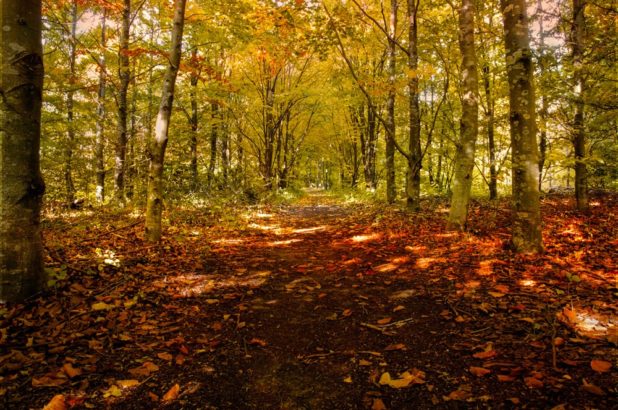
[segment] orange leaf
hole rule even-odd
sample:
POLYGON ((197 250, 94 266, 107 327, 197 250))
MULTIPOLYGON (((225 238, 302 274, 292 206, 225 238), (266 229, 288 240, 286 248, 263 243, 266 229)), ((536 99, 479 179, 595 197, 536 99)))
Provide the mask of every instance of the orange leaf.
POLYGON ((176 384, 168 390, 165 394, 162 399, 163 402, 171 401, 175 400, 178 396, 179 395, 180 387, 178 384, 176 384))
POLYGON ((542 388, 544 385, 542 381, 534 377, 525 377, 524 380, 525 384, 530 388, 542 388))
POLYGON ((511 382, 515 380, 515 377, 508 375, 497 375, 497 377, 498 381, 503 382, 511 382))
POLYGON ((491 370, 481 367, 475 367, 473 366, 469 369, 471 373, 478 377, 482 377, 492 372, 491 371, 491 370))
POLYGON ((344 317, 348 317, 352 315, 352 310, 350 309, 345 309, 342 313, 342 314, 344 317))
POLYGON ((82 370, 74 368, 71 363, 65 363, 63 366, 63 370, 68 377, 71 378, 78 376, 82 374, 82 370))
POLYGON ((406 349, 406 345, 402 343, 400 343, 396 344, 389 345, 383 349, 386 351, 391 351, 404 350, 406 349))
POLYGON ((171 361, 173 357, 171 354, 167 353, 158 353, 157 356, 159 358, 166 361, 171 361))
POLYGON ((387 317, 379 320, 376 322, 380 325, 384 325, 390 323, 392 319, 391 317, 387 317))
POLYGON ((258 345, 262 347, 268 346, 266 345, 268 344, 265 340, 257 338, 252 338, 249 342, 250 345, 258 345))
POLYGON ((588 392, 600 396, 605 395, 605 393, 602 389, 595 385, 591 384, 590 384, 585 380, 587 379, 583 379, 583 383, 582 388, 588 392))
POLYGON ((490 350, 488 351, 484 351, 473 354, 473 357, 480 359, 487 359, 492 358, 496 356, 496 351, 494 350, 490 350))
POLYGON ((592 369, 597 372, 601 372, 602 373, 607 372, 611 369, 612 365, 611 363, 606 361, 600 360, 592 360, 590 364, 592 369))
POLYGON ((504 293, 489 291, 488 294, 492 296, 497 298, 504 297, 505 295, 504 293))
POLYGON ((373 400, 373 404, 372 405, 371 410, 387 410, 387 409, 382 399, 378 398, 374 398, 373 400))
POLYGON ((48 404, 44 406, 43 410, 66 410, 67 408, 65 399, 65 395, 59 394, 57 396, 56 394, 48 404))

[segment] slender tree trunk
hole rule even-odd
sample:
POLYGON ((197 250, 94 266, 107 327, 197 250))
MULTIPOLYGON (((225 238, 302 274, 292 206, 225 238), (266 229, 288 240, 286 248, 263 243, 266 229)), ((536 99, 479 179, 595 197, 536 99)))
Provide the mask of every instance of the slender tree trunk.
POLYGON ((572 0, 573 16, 573 20, 571 30, 571 47, 574 73, 573 76, 575 103, 575 114, 573 122, 573 135, 572 139, 574 148, 575 158, 575 192, 577 207, 578 210, 585 210, 589 208, 588 197, 586 155, 586 139, 584 119, 584 102, 586 86, 585 78, 583 73, 584 65, 583 56, 584 52, 585 30, 585 14, 586 0, 572 0))
POLYGON ((127 124, 128 110, 128 90, 130 82, 129 39, 130 35, 131 15, 131 0, 124 0, 123 4, 119 43, 118 62, 119 60, 119 71, 118 108, 117 138, 115 150, 114 193, 116 201, 120 204, 124 204, 125 200, 125 165, 127 145, 127 138, 128 128, 127 124))
POLYGON ((450 211, 449 216, 449 228, 457 230, 464 230, 466 225, 475 159, 475 147, 478 134, 478 80, 476 54, 474 39, 474 0, 462 0, 461 7, 459 11, 460 47, 462 58, 462 112, 460 128, 460 137, 454 167, 455 168, 450 211))
MULTIPOLYGON (((541 96, 541 105, 539 113, 540 142, 539 140, 539 179, 538 183, 540 193, 542 189, 543 172, 546 159, 547 143, 547 124, 548 102, 544 91, 542 87, 538 87, 542 89, 541 96)), ((546 64, 545 35, 544 28, 543 0, 537 0, 537 11, 539 22, 540 53, 538 61, 540 78, 545 78, 546 64)))
POLYGON ((409 29, 409 54, 408 59, 409 79, 408 83, 409 93, 409 151, 406 187, 407 203, 408 210, 417 211, 420 209, 420 174, 422 166, 421 135, 419 96, 418 67, 418 33, 417 14, 420 0, 407 0, 408 9, 409 29))
POLYGON ((75 188, 72 173, 73 163, 73 156, 75 144, 74 104, 74 97, 76 82, 76 49, 77 41, 76 37, 77 19, 77 0, 72 0, 70 7, 71 20, 68 39, 69 55, 69 75, 68 88, 66 94, 67 122, 67 142, 65 148, 64 172, 66 201, 67 205, 71 205, 75 199, 75 188))
POLYGON ((395 40, 397 24, 398 0, 391 0, 388 48, 388 52, 387 69, 389 78, 388 83, 388 94, 386 106, 387 112, 386 124, 384 125, 389 128, 385 130, 386 140, 385 154, 386 154, 386 189, 387 203, 393 203, 396 199, 396 186, 395 163, 395 140, 396 136, 395 115, 395 104, 396 92, 395 88, 396 74, 396 45, 395 40))
MULTIPOLYGON (((132 76, 130 83, 131 91, 130 110, 128 114, 129 124, 127 139, 127 152, 125 162, 125 195, 128 200, 133 200, 136 189, 138 159, 136 155, 135 149, 137 142, 137 96, 136 77, 132 76)), ((132 72, 136 72, 136 65, 134 61, 132 72)))
POLYGON ((496 153, 495 144, 495 105, 491 89, 490 78, 490 71, 489 66, 483 66, 483 81, 486 98, 487 110, 486 114, 487 120, 487 131, 488 143, 489 165, 490 174, 489 183, 489 196, 490 200, 494 200, 498 198, 497 183, 496 153))
POLYGON ((222 121, 221 149, 221 161, 223 182, 227 186, 228 181, 230 164, 229 133, 225 122, 222 121))
POLYGON ((96 187, 95 195, 98 203, 103 203, 105 199, 105 161, 104 156, 105 134, 105 124, 106 110, 105 106, 106 90, 106 59, 105 54, 107 42, 106 33, 106 22, 107 10, 103 7, 101 22, 101 55, 99 61, 99 83, 97 101, 97 115, 95 141, 96 187))
POLYGON ((367 109, 368 109, 367 116, 367 149, 366 153, 367 159, 366 171, 365 172, 367 188, 373 191, 377 188, 377 182, 376 159, 378 135, 378 123, 375 111, 378 107, 373 107, 368 104, 367 109))
POLYGON ((211 189, 214 181, 215 168, 216 166, 217 152, 217 143, 219 131, 218 116, 219 107, 218 103, 213 101, 211 104, 211 117, 212 121, 211 125, 210 142, 210 158, 208 170, 208 185, 211 189))
POLYGON ((528 25, 525 0, 501 0, 501 6, 504 19, 504 32, 510 108, 510 127, 512 150, 512 187, 514 212, 513 216, 512 241, 516 251, 524 253, 534 253, 543 251, 539 192, 538 187, 538 145, 536 139, 536 115, 533 76, 533 66, 532 55, 529 44, 528 25))
POLYGON ((191 174, 191 181, 192 189, 196 190, 199 184, 198 177, 199 179, 198 170, 198 127, 199 129, 198 114, 197 89, 199 77, 197 71, 197 48, 193 48, 192 53, 192 62, 196 65, 192 68, 196 71, 191 73, 190 82, 191 88, 190 92, 191 106, 191 114, 190 118, 191 136, 190 146, 191 156, 191 162, 190 166, 191 174))
POLYGON ((158 242, 161 238, 161 219, 163 204, 163 175, 164 157, 168 139, 169 124, 172 112, 176 79, 180 64, 182 51, 182 41, 186 0, 175 0, 174 9, 173 29, 169 57, 169 63, 164 78, 159 109, 155 129, 155 137, 150 146, 150 159, 146 216, 146 239, 151 242, 158 242))
POLYGON ((45 186, 41 177, 39 159, 43 72, 41 0, 22 0, 18 1, 4 1, 0 3, 0 94, 0 181, 0 302, 20 302, 38 292, 44 284, 43 251, 40 223, 40 209, 45 186))

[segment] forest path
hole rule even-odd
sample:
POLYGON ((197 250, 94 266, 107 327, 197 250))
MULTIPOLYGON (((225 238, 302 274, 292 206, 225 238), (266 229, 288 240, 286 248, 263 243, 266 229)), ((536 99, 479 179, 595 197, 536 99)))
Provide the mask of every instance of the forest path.
POLYGON ((311 191, 295 205, 245 208, 233 212, 189 209, 168 210, 167 230, 161 246, 143 242, 143 226, 130 214, 78 212, 46 221, 47 266, 58 275, 58 284, 43 297, 26 306, 0 312, 0 407, 11 409, 42 408, 56 394, 79 409, 307 409, 550 408, 565 403, 574 408, 612 408, 618 355, 610 340, 616 335, 615 250, 618 197, 606 197, 584 218, 560 200, 544 204, 547 253, 540 256, 515 256, 507 247, 510 214, 506 206, 473 204, 470 214, 474 234, 448 233, 440 205, 413 215, 394 207, 345 203, 319 191, 311 191), (574 332, 579 320, 593 330, 574 332))

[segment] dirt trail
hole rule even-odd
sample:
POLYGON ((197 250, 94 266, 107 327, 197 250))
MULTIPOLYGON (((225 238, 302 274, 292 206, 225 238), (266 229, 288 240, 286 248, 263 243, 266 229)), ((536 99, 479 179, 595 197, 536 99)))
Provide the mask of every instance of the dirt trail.
POLYGON ((585 276, 586 269, 597 278, 611 277, 608 243, 602 240, 617 206, 612 202, 586 218, 587 243, 562 232, 577 232, 577 222, 559 202, 549 210, 560 217, 547 221, 546 232, 559 238, 549 243, 547 254, 533 258, 516 257, 503 244, 508 231, 508 213, 497 208, 473 208, 470 215, 478 233, 463 235, 446 232, 442 215, 433 209, 413 216, 395 209, 343 204, 316 190, 294 206, 250 209, 239 222, 234 217, 215 223, 191 212, 176 214, 161 247, 143 246, 139 226, 128 233, 109 228, 111 239, 97 246, 116 251, 96 266, 91 244, 79 245, 80 227, 60 220, 56 241, 62 244, 62 258, 79 266, 63 289, 12 317, 7 325, 11 353, 0 357, 0 375, 9 385, 0 404, 9 409, 40 408, 58 392, 75 399, 78 408, 147 409, 332 409, 549 408, 568 403, 566 408, 612 408, 617 354, 604 338, 584 337, 555 319, 574 302, 585 308, 577 314, 616 313, 612 287, 585 276), (600 372, 590 367, 592 358, 610 364, 610 369, 600 372), (581 282, 575 285, 564 277, 567 270, 579 272, 581 282), (80 371, 68 380, 65 369, 67 361, 80 371), (161 401, 176 384, 179 389, 169 402, 161 401), (120 263, 109 266, 110 257, 120 263))

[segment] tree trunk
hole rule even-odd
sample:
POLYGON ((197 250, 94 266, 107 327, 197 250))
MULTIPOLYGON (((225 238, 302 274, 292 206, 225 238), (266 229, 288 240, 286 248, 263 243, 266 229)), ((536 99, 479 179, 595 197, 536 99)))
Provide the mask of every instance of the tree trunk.
POLYGON ((365 175, 367 188, 373 191, 377 188, 376 158, 378 135, 378 123, 375 110, 377 108, 368 104, 367 121, 367 130, 366 134, 367 138, 366 157, 365 175))
POLYGON ((474 0, 463 0, 459 11, 460 47, 462 58, 462 112, 460 128, 460 137, 454 167, 455 168, 449 217, 449 228, 457 230, 464 230, 467 218, 474 166, 475 154, 475 147, 478 134, 478 80, 476 54, 474 39, 474 0))
POLYGON ((216 166, 217 152, 218 128, 219 124, 217 123, 218 119, 218 115, 219 107, 217 102, 213 101, 211 104, 211 117, 212 121, 211 125, 210 142, 210 158, 208 170, 208 187, 211 189, 214 181, 215 168, 216 166))
POLYGON ((529 46, 528 23, 525 0, 501 0, 501 6, 504 19, 504 32, 510 108, 510 129, 512 149, 512 189, 514 210, 512 232, 512 241, 516 251, 524 253, 537 253, 543 250, 538 182, 538 147, 536 139, 536 120, 532 54, 529 46))
POLYGON ((64 172, 66 203, 69 206, 75 201, 75 188, 72 173, 73 163, 73 153, 75 145, 74 103, 74 95, 76 83, 76 49, 77 7, 77 0, 72 0, 70 7, 70 12, 71 20, 68 39, 69 55, 69 75, 68 88, 66 94, 67 122, 67 140, 65 148, 64 172))
POLYGON ((155 127, 155 136, 150 145, 150 159, 146 216, 146 239, 151 242, 158 242, 161 238, 161 217, 163 205, 163 175, 164 157, 168 139, 169 124, 172 112, 176 79, 181 59, 182 49, 182 41, 186 0, 175 0, 174 15, 171 44, 169 56, 169 64, 166 70, 162 88, 161 99, 155 127))
POLYGON ((106 90, 106 60, 105 55, 107 39, 106 38, 106 20, 107 10, 103 7, 101 23, 101 54, 99 62, 99 81, 97 103, 97 114, 95 144, 96 184, 95 196, 98 203, 103 203, 105 199, 105 162, 104 158, 105 128, 105 122, 106 110, 105 106, 106 90))
POLYGON ((190 93, 191 105, 190 128, 191 126, 191 139, 190 143, 191 159, 190 169, 191 173, 191 185, 193 190, 197 190, 199 185, 198 176, 198 127, 199 129, 198 114, 197 89, 199 76, 197 70, 197 48, 193 48, 192 53, 192 62, 194 63, 193 72, 191 73, 190 82, 191 88, 190 93))
POLYGON ((385 155, 386 153, 386 194, 388 203, 393 203, 396 199, 395 151, 396 126, 395 125, 395 104, 396 92, 395 88, 396 72, 396 45, 395 41, 397 22, 398 0, 391 0, 389 39, 388 40, 388 52, 387 69, 389 78, 388 81, 388 95, 386 104, 387 116, 385 126, 389 128, 385 130, 386 140, 385 155))
MULTIPOLYGON (((541 88, 543 91, 541 97, 541 105, 539 113, 540 124, 539 125, 540 130, 539 153, 539 162, 538 166, 539 170, 539 179, 538 181, 540 193, 542 189, 543 172, 546 158, 547 144, 547 125, 548 103, 544 90, 541 88)), ((544 23, 543 6, 543 0, 538 0, 537 5, 537 11, 539 22, 539 36, 540 40, 539 49, 539 57, 538 61, 539 67, 539 73, 541 78, 545 78, 546 60, 544 23)))
POLYGON ((418 60, 418 33, 417 14, 420 0, 408 0, 407 4, 408 8, 409 30, 409 51, 408 62, 409 78, 408 82, 409 94, 409 149, 408 166, 406 179, 407 208, 413 211, 418 211, 420 208, 420 173, 422 166, 421 135, 420 112, 419 103, 418 60))
POLYGON ((124 204, 125 198, 124 188, 125 186, 125 165, 127 145, 127 128, 128 105, 127 98, 130 79, 129 44, 131 18, 131 0, 124 0, 122 12, 122 19, 120 32, 118 58, 119 62, 119 72, 118 107, 117 140, 115 150, 114 195, 116 200, 120 205, 124 204))
POLYGON ((586 139, 584 119, 584 100, 586 85, 583 72, 584 66, 583 60, 585 35, 585 14, 586 0, 573 0, 572 4, 573 12, 573 20, 571 30, 571 46, 573 65, 573 77, 575 104, 575 114, 573 122, 573 135, 572 140, 574 148, 575 158, 575 192, 577 207, 578 210, 586 210, 589 206, 588 202, 587 181, 587 168, 585 160, 586 156, 586 139))
POLYGON ((487 120, 487 126, 488 148, 490 173, 489 186, 489 199, 494 200, 498 198, 497 183, 496 153, 495 144, 495 105, 491 91, 490 78, 490 71, 489 66, 483 66, 483 79, 486 98, 487 110, 486 114, 487 120))
POLYGON ((0 165, 0 302, 19 302, 38 292, 44 286, 43 250, 40 226, 40 211, 42 198, 45 188, 40 172, 39 159, 43 71, 41 0, 22 0, 18 1, 4 1, 0 3, 0 53, 0 165))

